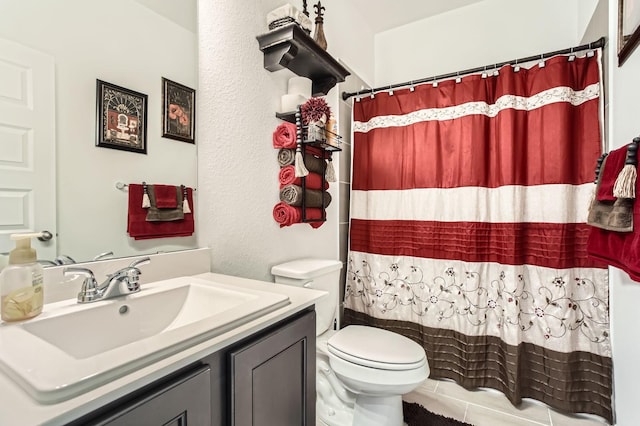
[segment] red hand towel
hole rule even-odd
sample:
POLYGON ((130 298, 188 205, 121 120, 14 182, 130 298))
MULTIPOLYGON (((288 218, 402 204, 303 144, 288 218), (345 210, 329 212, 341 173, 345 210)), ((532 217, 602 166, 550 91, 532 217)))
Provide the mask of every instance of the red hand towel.
MULTIPOLYGON (((287 226, 297 223, 302 223, 302 208, 291 206, 283 202, 280 202, 274 206, 273 212, 273 216, 277 223, 279 223, 281 228, 287 226)), ((322 219, 322 210, 318 208, 306 208, 306 219, 322 219)), ((309 225, 314 228, 318 228, 324 224, 324 221, 318 221, 316 222, 308 222, 309 225)))
POLYGON ((156 203, 156 207, 159 208, 175 209, 178 208, 177 195, 177 191, 182 189, 175 186, 154 184, 153 187, 156 203))
POLYGON ((615 201, 616 199, 613 194, 613 188, 619 173, 624 166, 627 152, 627 146, 614 150, 607 155, 606 162, 606 167, 607 171, 605 174, 604 169, 601 169, 600 174, 601 174, 599 187, 596 196, 599 201, 615 201))
MULTIPOLYGON (((279 175, 280 189, 287 185, 293 184, 294 185, 302 186, 302 178, 295 176, 295 168, 293 165, 289 165, 280 169, 279 175)), ((329 183, 323 180, 322 176, 319 174, 310 172, 305 179, 305 189, 329 189, 329 183)))
MULTIPOLYGON (((183 220, 172 221, 150 222, 146 221, 147 210, 142 207, 143 186, 138 184, 129 184, 128 188, 129 189, 127 231, 130 236, 137 240, 146 239, 176 237, 191 236, 194 231, 194 217, 193 213, 185 213, 183 220)), ((191 188, 187 188, 187 196, 190 206, 193 206, 193 194, 191 188)))
MULTIPOLYGON (((625 271, 634 280, 640 282, 640 227, 634 226, 634 231, 624 233, 606 230, 591 226, 587 243, 587 253, 589 257, 619 268, 625 271)), ((627 146, 610 152, 606 159, 605 166, 601 171, 601 184, 607 182, 614 182, 623 167, 626 156, 627 146)), ((640 224, 640 203, 636 200, 633 206, 633 224, 640 224)), ((608 197, 608 190, 598 191, 598 196, 608 197)), ((640 194, 640 178, 636 183, 636 194, 640 194)))
POLYGON ((297 144, 297 128, 295 124, 287 122, 282 122, 275 130, 273 133, 273 147, 277 149, 282 148, 296 148, 297 144))

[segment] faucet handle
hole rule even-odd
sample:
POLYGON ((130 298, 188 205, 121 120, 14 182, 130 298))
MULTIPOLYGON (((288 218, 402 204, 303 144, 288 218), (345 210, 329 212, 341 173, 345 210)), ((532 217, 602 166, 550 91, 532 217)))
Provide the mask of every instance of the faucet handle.
POLYGON ((93 258, 93 261, 95 261, 103 259, 105 257, 112 256, 114 255, 113 251, 109 251, 107 252, 101 253, 97 255, 93 258))
POLYGON ((98 298, 98 294, 97 283, 94 276, 93 272, 89 269, 80 267, 65 267, 63 270, 63 274, 64 276, 81 274, 85 276, 81 289, 77 297, 78 303, 83 303, 90 302, 98 298))
POLYGON ((141 274, 141 271, 137 268, 134 267, 129 273, 129 279, 127 282, 127 286, 130 291, 137 291, 140 289, 139 278, 141 274))
POLYGON ((133 261, 129 266, 130 267, 134 268, 138 266, 144 265, 150 263, 150 257, 145 257, 133 261))
POLYGON ((139 278, 142 273, 138 267, 139 266, 144 265, 150 263, 150 257, 145 257, 134 261, 127 267, 123 269, 127 277, 127 286, 130 291, 138 291, 140 288, 139 282, 139 278))
POLYGON ((124 280, 129 291, 134 292, 140 290, 139 279, 141 272, 139 268, 131 266, 129 266, 124 268, 119 271, 115 275, 121 276, 124 280))
POLYGON ((53 260, 58 265, 73 264, 77 263, 74 259, 67 255, 63 254, 58 256, 53 260))

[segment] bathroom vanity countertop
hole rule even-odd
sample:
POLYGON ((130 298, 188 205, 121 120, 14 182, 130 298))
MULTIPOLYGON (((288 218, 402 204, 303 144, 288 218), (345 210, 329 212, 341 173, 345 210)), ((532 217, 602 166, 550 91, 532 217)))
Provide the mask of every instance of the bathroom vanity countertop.
POLYGON ((19 424, 24 426, 37 425, 62 425, 90 413, 106 404, 130 393, 135 390, 153 382, 180 368, 184 367, 224 348, 312 305, 326 293, 318 291, 213 273, 194 275, 199 278, 236 286, 240 289, 244 288, 265 291, 270 291, 288 296, 290 300, 290 304, 211 339, 163 359, 74 398, 55 404, 42 404, 35 401, 18 385, 8 377, 0 372, 0 425, 19 424))

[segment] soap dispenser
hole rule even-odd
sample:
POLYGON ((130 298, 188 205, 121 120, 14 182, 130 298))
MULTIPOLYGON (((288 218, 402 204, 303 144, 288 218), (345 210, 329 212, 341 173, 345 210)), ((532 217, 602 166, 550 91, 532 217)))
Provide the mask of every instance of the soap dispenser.
POLYGON ((0 274, 0 313, 3 321, 19 321, 35 317, 42 312, 43 304, 43 268, 37 261, 36 249, 31 248, 31 238, 41 235, 37 233, 27 233, 25 234, 12 234, 10 238, 16 242, 16 247, 9 254, 8 264, 0 274))

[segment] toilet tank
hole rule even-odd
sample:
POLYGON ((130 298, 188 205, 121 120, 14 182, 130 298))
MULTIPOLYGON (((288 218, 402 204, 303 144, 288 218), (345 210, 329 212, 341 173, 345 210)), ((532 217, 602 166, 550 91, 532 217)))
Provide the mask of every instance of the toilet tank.
POLYGON ((331 328, 339 306, 339 295, 340 271, 342 267, 342 262, 335 260, 308 258, 296 260, 273 266, 270 272, 274 275, 276 283, 320 290, 330 293, 316 302, 316 335, 320 335, 331 328))

